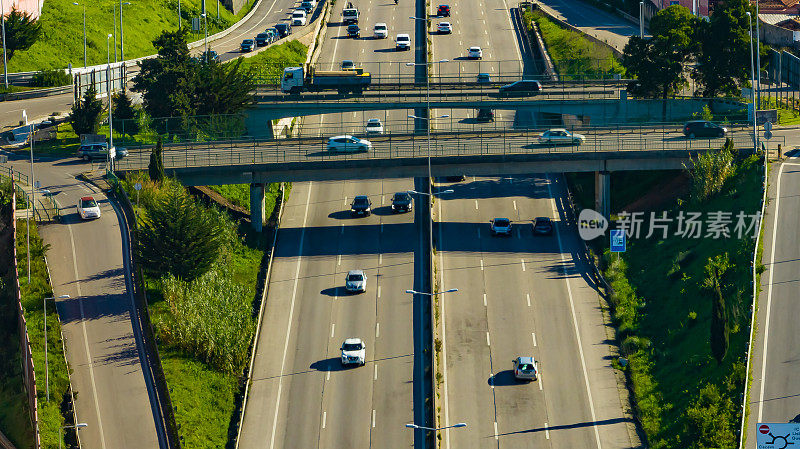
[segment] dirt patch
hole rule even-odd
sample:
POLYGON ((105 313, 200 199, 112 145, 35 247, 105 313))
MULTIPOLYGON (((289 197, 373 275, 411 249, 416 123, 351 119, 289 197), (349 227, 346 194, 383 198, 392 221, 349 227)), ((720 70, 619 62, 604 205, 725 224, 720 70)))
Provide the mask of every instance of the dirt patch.
POLYGON ((687 194, 691 186, 691 179, 687 172, 684 171, 655 186, 645 194, 621 209, 622 211, 631 212, 645 212, 663 210, 672 206, 676 199, 687 194))

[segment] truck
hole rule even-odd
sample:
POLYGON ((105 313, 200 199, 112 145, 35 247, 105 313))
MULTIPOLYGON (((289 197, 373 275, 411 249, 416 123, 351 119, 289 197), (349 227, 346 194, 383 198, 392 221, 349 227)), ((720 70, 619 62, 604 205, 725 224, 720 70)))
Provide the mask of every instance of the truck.
POLYGON ((352 3, 348 3, 346 7, 344 8, 342 13, 343 19, 343 24, 345 25, 354 24, 358 24, 359 16, 359 11, 352 3))
POLYGON ((358 67, 350 70, 328 71, 316 70, 311 64, 301 67, 286 67, 281 78, 281 90, 286 93, 297 94, 304 91, 311 92, 318 92, 328 90, 337 90, 341 95, 350 92, 359 94, 371 84, 371 74, 358 67))

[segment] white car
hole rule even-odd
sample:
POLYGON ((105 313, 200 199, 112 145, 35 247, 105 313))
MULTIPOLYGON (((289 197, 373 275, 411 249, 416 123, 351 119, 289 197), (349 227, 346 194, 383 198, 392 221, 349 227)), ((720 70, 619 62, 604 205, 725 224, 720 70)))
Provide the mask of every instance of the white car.
POLYGON ((328 139, 327 147, 328 151, 345 152, 366 152, 371 150, 372 146, 371 142, 367 140, 358 138, 350 135, 342 135, 340 136, 335 136, 328 139))
POLYGON ((298 9, 293 12, 292 17, 292 26, 302 26, 306 25, 307 15, 304 10, 298 9))
POLYGON ((341 362, 343 366, 352 365, 365 365, 365 345, 360 338, 347 338, 341 346, 341 362))
POLYGON ((510 219, 506 218, 495 218, 490 221, 491 227, 491 231, 493 235, 503 235, 512 236, 512 227, 510 219))
POLYGON ((388 28, 386 23, 376 23, 374 27, 374 37, 378 39, 381 39, 388 38, 388 28))
POLYGON ((381 135, 384 133, 384 129, 380 119, 374 118, 367 121, 365 130, 366 134, 377 134, 381 135))
POLYGON ((482 51, 480 47, 476 46, 472 47, 469 47, 467 57, 470 59, 482 59, 482 51))
POLYGON ((443 34, 451 34, 452 32, 452 25, 448 22, 440 22, 437 27, 437 29, 438 33, 443 34))
POLYGON ((538 138, 540 144, 555 144, 578 145, 582 144, 585 140, 585 136, 577 133, 572 133, 565 129, 561 128, 556 128, 543 132, 538 138))
POLYGON ((345 290, 350 293, 362 293, 366 291, 367 278, 363 270, 350 270, 347 274, 345 282, 345 290))
POLYGON ((409 34, 402 33, 397 35, 396 40, 396 50, 400 51, 405 50, 410 50, 411 46, 411 42, 409 34))
POLYGON ((81 218, 85 220, 92 219, 100 218, 101 212, 99 206, 93 197, 89 196, 80 198, 77 207, 78 212, 81 218))
POLYGON ((514 375, 517 380, 523 380, 534 381, 538 379, 538 363, 533 357, 527 356, 521 356, 512 360, 514 375))

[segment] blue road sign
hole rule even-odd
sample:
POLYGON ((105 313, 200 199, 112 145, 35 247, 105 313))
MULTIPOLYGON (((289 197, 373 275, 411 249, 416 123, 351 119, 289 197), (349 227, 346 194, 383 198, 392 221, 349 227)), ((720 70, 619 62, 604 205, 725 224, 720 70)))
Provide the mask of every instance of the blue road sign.
POLYGON ((610 252, 626 252, 626 238, 625 231, 620 229, 610 230, 610 252))

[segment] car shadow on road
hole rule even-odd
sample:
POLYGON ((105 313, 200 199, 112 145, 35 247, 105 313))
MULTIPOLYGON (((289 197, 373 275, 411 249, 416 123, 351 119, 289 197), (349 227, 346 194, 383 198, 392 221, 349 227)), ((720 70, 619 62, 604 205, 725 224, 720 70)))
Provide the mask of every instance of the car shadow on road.
POLYGON ((516 379, 512 370, 505 370, 497 373, 493 376, 489 377, 487 381, 488 385, 497 387, 504 386, 510 386, 522 384, 527 383, 516 379))
POLYGON ((396 49, 396 48, 387 48, 383 49, 378 49, 372 50, 377 53, 384 53, 397 52, 401 51, 396 49))
POLYGON ((337 297, 341 296, 348 295, 348 294, 344 288, 345 287, 329 287, 331 288, 327 288, 320 291, 320 294, 331 297, 337 297))
POLYGON ((373 209, 372 213, 377 216, 386 216, 399 215, 399 213, 394 213, 391 207, 392 206, 383 206, 373 209))
POLYGON ((360 218, 364 218, 362 217, 354 216, 352 215, 350 210, 339 210, 341 211, 336 211, 329 214, 328 218, 340 220, 348 220, 360 218))
POLYGON ((334 358, 330 358, 314 362, 310 366, 310 368, 318 371, 325 372, 343 371, 358 367, 355 365, 345 366, 341 364, 341 359, 337 357, 334 358))

